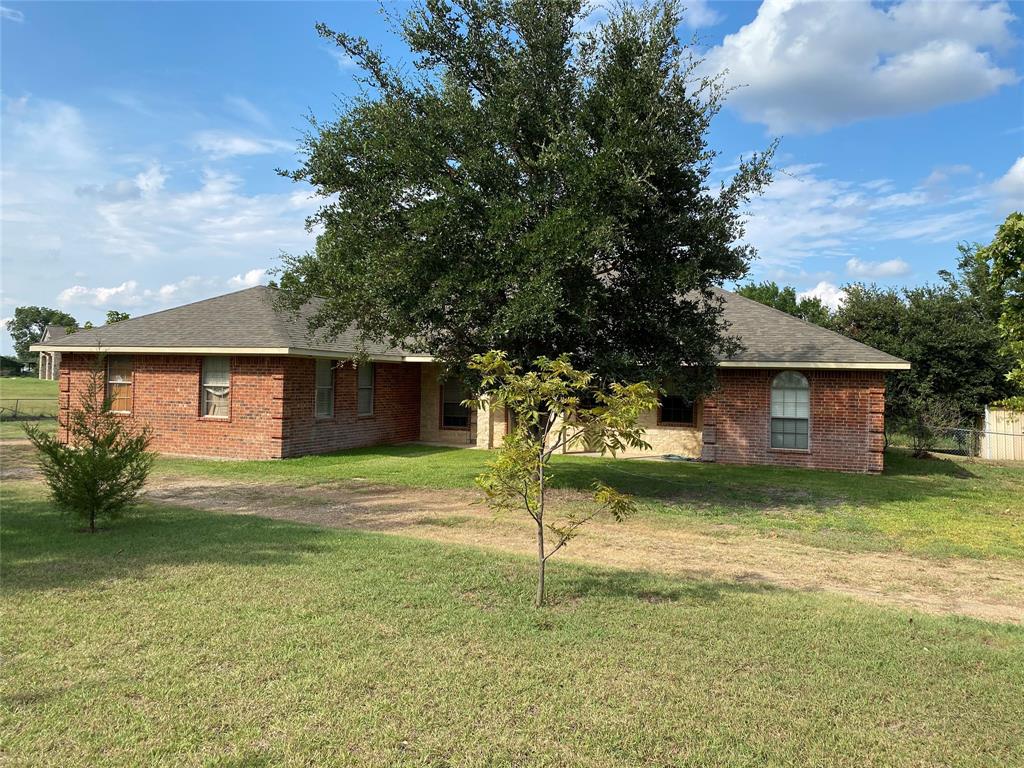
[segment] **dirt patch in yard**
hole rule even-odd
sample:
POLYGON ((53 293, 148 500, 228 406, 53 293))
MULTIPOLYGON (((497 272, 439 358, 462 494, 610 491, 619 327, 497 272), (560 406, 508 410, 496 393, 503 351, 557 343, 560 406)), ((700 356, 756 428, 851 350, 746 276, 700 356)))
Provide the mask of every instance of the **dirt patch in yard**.
POLYGON ((35 452, 30 443, 26 438, 0 440, 0 481, 17 480, 28 480, 41 478, 35 452))
MULTIPOLYGON (((595 522, 557 557, 603 566, 659 572, 675 576, 754 582, 790 589, 833 592, 884 605, 912 608, 935 614, 960 614, 986 620, 1024 623, 1024 564, 993 560, 929 559, 890 553, 846 553, 744 534, 721 536, 665 525, 641 517, 619 524, 595 522)), ((362 484, 322 485, 310 488, 187 479, 160 480, 146 495, 159 503, 274 518, 331 527, 366 530, 529 555, 533 554, 532 521, 505 515, 497 516, 469 492, 362 484)), ((578 494, 556 494, 556 503, 571 503, 578 494)))

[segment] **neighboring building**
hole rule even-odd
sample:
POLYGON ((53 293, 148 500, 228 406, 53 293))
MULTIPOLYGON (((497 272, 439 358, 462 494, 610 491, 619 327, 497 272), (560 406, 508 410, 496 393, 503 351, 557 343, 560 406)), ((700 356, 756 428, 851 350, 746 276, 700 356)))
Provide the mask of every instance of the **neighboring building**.
POLYGON ((0 376, 13 377, 25 375, 26 371, 30 367, 16 357, 8 356, 0 356, 0 376))
POLYGON ((980 442, 977 455, 985 459, 998 460, 1024 461, 1024 413, 1017 412, 1004 408, 986 406, 983 419, 980 424, 980 442))
MULTIPOLYGON (((275 311, 272 288, 257 287, 37 344, 31 349, 60 356, 60 421, 94 366, 98 352, 107 353, 105 372, 112 409, 154 429, 154 449, 165 453, 252 459, 282 458, 378 444, 417 441, 489 448, 500 444, 507 422, 501 408, 471 412, 460 404, 467 394, 457 385, 441 381, 431 357, 380 345, 366 350, 369 361, 357 367, 348 361, 357 354, 357 336, 350 331, 331 338, 311 338, 307 325, 315 304, 297 317, 275 311)), ((727 463, 783 465, 878 473, 883 467, 884 372, 909 368, 909 363, 740 296, 722 291, 729 331, 743 341, 744 351, 720 363, 716 391, 696 404, 672 394, 642 420, 653 454, 673 454, 727 463)))
MULTIPOLYGON (((61 351, 39 351, 38 372, 38 379, 56 380, 59 374, 61 361, 61 351)), ((59 325, 46 325, 42 335, 39 344, 44 345, 56 342, 68 336, 67 329, 59 325)), ((37 347, 33 346, 29 349, 34 351, 37 347)))

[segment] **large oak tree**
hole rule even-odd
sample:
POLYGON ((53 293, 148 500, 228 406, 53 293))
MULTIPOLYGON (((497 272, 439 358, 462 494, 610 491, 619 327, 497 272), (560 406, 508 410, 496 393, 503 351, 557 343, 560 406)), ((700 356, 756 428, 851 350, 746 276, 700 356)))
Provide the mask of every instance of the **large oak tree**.
POLYGON ((537 357, 570 354, 574 364, 605 379, 653 379, 687 370, 706 383, 716 357, 730 346, 711 287, 743 276, 755 252, 743 242, 742 206, 769 182, 772 147, 745 160, 729 180, 711 183, 717 152, 709 145, 708 130, 726 95, 719 79, 701 74, 701 60, 677 36, 682 8, 670 0, 637 7, 623 3, 601 24, 587 32, 589 10, 577 0, 424 0, 395 25, 415 58, 412 70, 388 60, 363 39, 319 25, 317 30, 360 66, 362 89, 327 123, 313 118, 301 165, 286 175, 312 185, 325 201, 309 223, 320 231, 314 252, 286 257, 281 283, 292 306, 316 295, 326 298, 316 322, 335 332, 355 323, 365 339, 400 341, 456 365, 489 348, 507 351, 510 362, 524 366, 537 357))
POLYGON ((64 312, 46 307, 32 306, 24 306, 15 308, 14 316, 6 322, 6 327, 12 338, 14 349, 18 358, 23 361, 32 361, 33 355, 29 351, 30 346, 40 341, 45 330, 48 325, 57 325, 72 329, 77 327, 77 322, 74 317, 64 312))

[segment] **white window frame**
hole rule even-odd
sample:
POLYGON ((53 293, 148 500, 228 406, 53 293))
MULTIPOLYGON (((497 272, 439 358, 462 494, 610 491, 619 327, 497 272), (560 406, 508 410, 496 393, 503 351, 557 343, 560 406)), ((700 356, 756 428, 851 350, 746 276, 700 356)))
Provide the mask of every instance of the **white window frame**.
POLYGON ((810 383, 805 375, 797 371, 781 371, 772 378, 770 390, 769 446, 773 450, 804 451, 810 451, 810 383), (783 421, 804 421, 806 446, 775 445, 776 430, 774 428, 776 420, 783 421), (787 385, 786 379, 793 380, 787 385))
POLYGON ((334 417, 335 411, 335 361, 328 359, 316 359, 314 369, 314 417, 320 419, 329 419, 334 417), (321 375, 326 366, 328 374, 328 384, 321 383, 321 375), (327 408, 326 413, 321 413, 321 399, 322 395, 326 398, 327 408))
POLYGON ((207 356, 202 358, 202 364, 200 384, 200 417, 205 419, 226 420, 230 419, 231 407, 231 358, 227 356, 207 356), (225 395, 227 399, 227 415, 213 415, 208 413, 208 389, 221 388, 226 389, 225 395), (213 360, 226 360, 227 384, 215 383, 208 383, 207 379, 209 362, 213 360))
POLYGON ((134 356, 118 355, 116 356, 109 356, 106 361, 106 384, 105 399, 113 405, 112 388, 113 385, 123 385, 127 384, 129 388, 129 408, 126 410, 120 410, 110 409, 110 413, 129 414, 132 412, 132 408, 134 397, 134 356), (115 381, 111 373, 112 364, 116 361, 126 361, 131 371, 130 376, 127 381, 120 378, 115 381))
POLYGON ((358 365, 357 370, 356 404, 357 416, 364 417, 374 415, 375 393, 375 364, 372 362, 365 362, 358 365), (360 408, 360 395, 365 391, 369 391, 369 410, 364 410, 360 408), (369 372, 369 385, 365 384, 363 380, 364 372, 369 372))

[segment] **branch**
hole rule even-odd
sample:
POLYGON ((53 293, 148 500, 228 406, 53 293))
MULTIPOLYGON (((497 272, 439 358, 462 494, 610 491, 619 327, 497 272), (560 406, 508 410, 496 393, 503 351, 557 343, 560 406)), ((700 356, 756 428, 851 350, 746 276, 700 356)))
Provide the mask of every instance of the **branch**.
POLYGON ((570 523, 567 528, 560 531, 552 526, 548 526, 549 530, 558 534, 560 538, 557 544, 547 553, 543 559, 545 562, 571 540, 575 531, 580 527, 593 519, 601 510, 597 510, 585 517, 577 519, 570 523))

